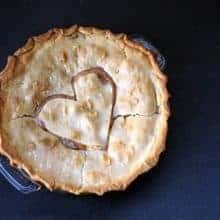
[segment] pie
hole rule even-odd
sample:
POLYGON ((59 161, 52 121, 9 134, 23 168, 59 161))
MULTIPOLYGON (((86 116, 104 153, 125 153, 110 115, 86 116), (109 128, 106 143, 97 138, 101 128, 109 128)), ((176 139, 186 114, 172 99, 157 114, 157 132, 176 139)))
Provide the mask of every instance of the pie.
POLYGON ((67 29, 53 29, 44 34, 29 39, 25 45, 8 58, 7 64, 0 76, 0 153, 10 159, 11 165, 23 170, 30 176, 32 180, 44 185, 50 190, 60 190, 75 194, 86 193, 94 193, 100 195, 108 191, 124 189, 139 175, 155 166, 159 158, 160 153, 164 150, 167 131, 167 121, 169 116, 168 99, 168 93, 166 87, 167 78, 160 70, 151 52, 131 40, 124 34, 114 34, 107 30, 102 30, 90 27, 73 26, 67 29))

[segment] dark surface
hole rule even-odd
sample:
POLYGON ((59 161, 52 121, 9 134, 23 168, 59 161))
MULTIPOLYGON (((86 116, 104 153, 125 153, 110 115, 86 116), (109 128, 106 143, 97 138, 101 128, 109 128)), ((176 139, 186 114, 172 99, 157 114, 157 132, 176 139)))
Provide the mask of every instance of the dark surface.
POLYGON ((167 151, 162 155, 159 165, 150 172, 141 176, 124 192, 108 193, 102 197, 90 196, 79 197, 56 193, 50 193, 45 190, 28 195, 22 195, 14 189, 0 176, 0 219, 116 219, 215 219, 220 219, 220 173, 220 118, 219 114, 220 110, 219 97, 220 89, 220 16, 217 3, 208 0, 204 3, 193 1, 119 1, 50 1, 24 1, 0 2, 0 25, 1 29, 0 40, 0 67, 5 66, 6 57, 22 45, 29 36, 42 33, 53 27, 69 26, 74 23, 97 26, 101 28, 110 28, 115 32, 138 33, 146 35, 158 47, 168 60, 168 65, 166 70, 169 80, 169 90, 172 95, 171 101, 172 116, 170 120, 167 147, 167 151))

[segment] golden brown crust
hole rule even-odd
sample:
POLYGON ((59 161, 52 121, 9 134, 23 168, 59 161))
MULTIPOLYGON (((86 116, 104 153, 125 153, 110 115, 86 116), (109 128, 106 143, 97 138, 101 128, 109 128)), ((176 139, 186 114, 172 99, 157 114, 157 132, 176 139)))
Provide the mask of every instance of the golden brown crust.
MULTIPOLYGON (((160 114, 162 118, 162 122, 159 127, 160 131, 160 137, 155 140, 154 147, 150 155, 150 161, 149 159, 142 163, 129 178, 125 178, 115 183, 104 184, 103 186, 84 188, 72 185, 73 184, 58 184, 49 178, 44 178, 41 174, 34 171, 31 166, 27 165, 12 148, 9 147, 7 143, 7 138, 0 126, 0 153, 6 156, 10 161, 11 165, 15 166, 25 171, 30 176, 32 180, 40 183, 46 186, 51 191, 58 189, 66 191, 74 194, 87 193, 95 193, 99 195, 111 190, 123 190, 139 175, 149 170, 157 164, 161 152, 165 149, 165 145, 167 132, 167 122, 169 115, 168 98, 169 96, 166 88, 167 78, 160 70, 151 52, 142 47, 141 45, 128 39, 127 35, 123 34, 114 34, 108 30, 100 30, 93 27, 79 27, 75 25, 66 29, 53 29, 44 34, 30 38, 24 46, 19 49, 11 56, 9 56, 6 66, 0 76, 0 83, 4 83, 15 77, 15 75, 19 73, 18 69, 24 68, 26 64, 35 52, 37 47, 45 43, 49 40, 58 38, 63 35, 67 36, 72 35, 75 33, 82 33, 87 35, 94 34, 103 35, 113 40, 117 39, 123 44, 140 52, 147 57, 155 73, 159 80, 159 86, 162 92, 160 93, 162 102, 162 106, 160 110, 160 114), (15 65, 17 71, 14 71, 15 65)), ((4 109, 4 95, 3 91, 0 91, 0 100, 2 104, 0 106, 0 114, 4 109)), ((1 117, 0 122, 1 124, 1 117)))

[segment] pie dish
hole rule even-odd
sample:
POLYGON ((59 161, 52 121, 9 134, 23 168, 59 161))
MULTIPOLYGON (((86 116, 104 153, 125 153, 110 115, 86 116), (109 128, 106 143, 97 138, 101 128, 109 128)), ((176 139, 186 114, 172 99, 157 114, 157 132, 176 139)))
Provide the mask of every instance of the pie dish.
POLYGON ((139 44, 128 39, 125 34, 114 34, 107 30, 102 30, 90 27, 73 26, 67 29, 53 29, 44 34, 29 39, 25 45, 8 58, 7 64, 0 76, 0 153, 8 158, 11 164, 25 171, 31 179, 44 185, 51 191, 58 189, 76 194, 85 193, 94 193, 101 195, 107 191, 124 189, 140 174, 147 171, 157 164, 160 153, 164 150, 167 131, 167 121, 169 116, 168 99, 168 93, 166 87, 167 78, 160 70, 151 52, 145 49, 139 44))

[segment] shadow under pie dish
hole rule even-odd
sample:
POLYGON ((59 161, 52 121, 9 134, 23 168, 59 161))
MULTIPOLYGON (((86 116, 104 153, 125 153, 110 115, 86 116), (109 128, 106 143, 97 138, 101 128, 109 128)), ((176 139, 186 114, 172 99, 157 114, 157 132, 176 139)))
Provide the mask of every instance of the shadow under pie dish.
POLYGON ((160 70, 151 52, 145 49, 141 45, 130 40, 123 34, 114 34, 109 31, 83 27, 74 26, 68 29, 54 29, 42 35, 29 39, 25 45, 8 58, 8 62, 0 77, 1 86, 0 97, 1 104, 0 109, 0 152, 8 158, 12 164, 27 172, 33 181, 41 183, 51 190, 60 189, 74 194, 87 193, 95 193, 100 195, 107 191, 124 189, 140 174, 155 166, 159 158, 160 153, 164 150, 167 130, 167 120, 169 115, 168 102, 168 93, 166 87, 166 78, 160 70))

